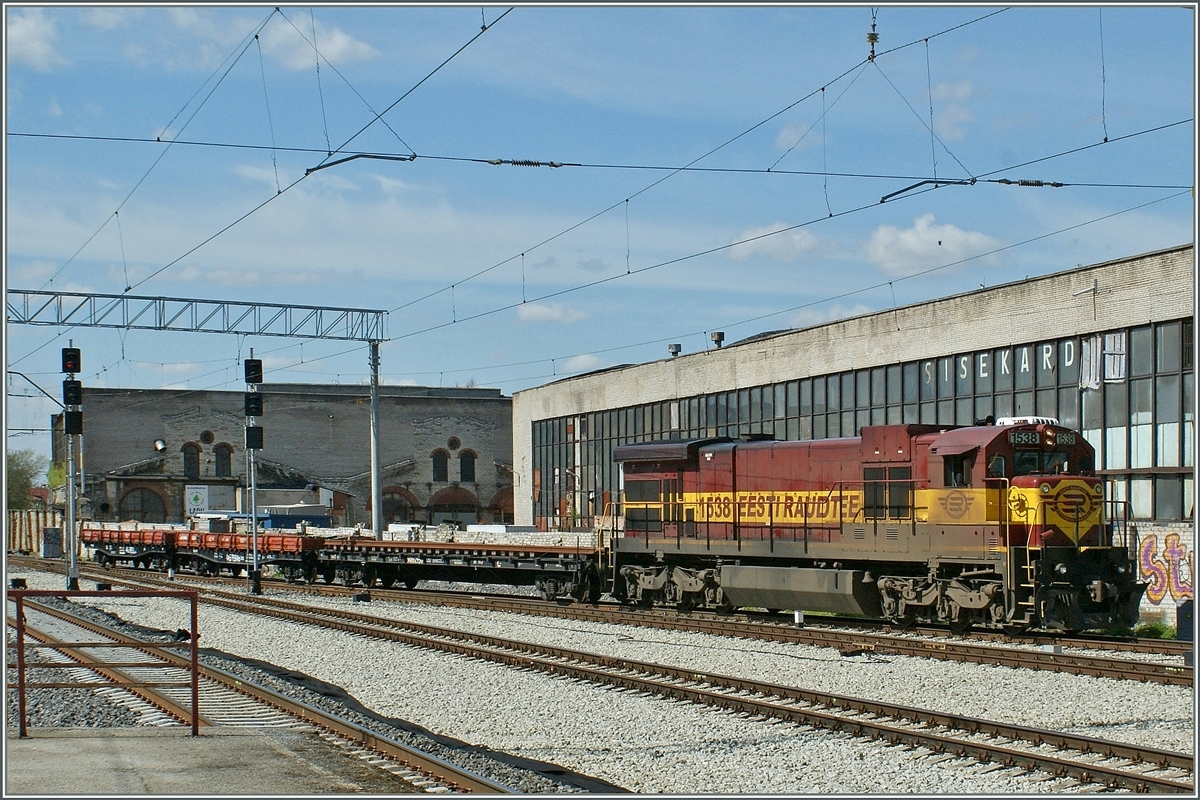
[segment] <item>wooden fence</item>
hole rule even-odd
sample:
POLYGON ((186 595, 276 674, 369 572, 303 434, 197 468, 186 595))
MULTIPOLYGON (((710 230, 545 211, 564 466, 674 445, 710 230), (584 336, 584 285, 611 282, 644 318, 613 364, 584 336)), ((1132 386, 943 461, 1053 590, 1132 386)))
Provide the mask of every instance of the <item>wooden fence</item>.
POLYGON ((57 528, 61 530, 65 525, 63 513, 55 510, 9 510, 6 529, 6 552, 28 555, 42 555, 43 528, 57 528))

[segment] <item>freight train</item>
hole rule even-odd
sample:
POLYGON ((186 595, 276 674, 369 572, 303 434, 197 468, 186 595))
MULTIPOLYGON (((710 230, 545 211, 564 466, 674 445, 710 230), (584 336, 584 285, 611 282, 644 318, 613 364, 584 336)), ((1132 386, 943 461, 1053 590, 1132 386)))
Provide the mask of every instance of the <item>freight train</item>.
POLYGON ((1135 625, 1144 584, 1136 579, 1136 535, 1123 505, 1105 500, 1103 483, 1095 474, 1095 451, 1082 435, 1047 418, 1008 418, 990 424, 952 428, 923 425, 867 426, 855 437, 802 441, 708 439, 631 444, 614 448, 613 458, 622 463, 625 533, 612 541, 613 594, 634 603, 691 607, 791 609, 860 615, 904 625, 919 622, 1022 630, 1028 628, 1075 630, 1135 625))
POLYGON ((581 545, 427 541, 421 542, 382 540, 357 535, 328 537, 273 529, 257 534, 196 530, 183 526, 88 522, 81 526, 81 541, 94 561, 103 566, 129 566, 160 571, 179 570, 204 575, 247 575, 256 561, 260 569, 270 567, 289 582, 341 582, 347 585, 412 587, 424 580, 532 586, 546 599, 597 601, 601 595, 600 558, 593 548, 581 545))
MULTIPOLYGON (((1134 626, 1145 585, 1136 578, 1137 535, 1124 504, 1106 501, 1090 444, 1078 433, 1045 418, 1014 418, 976 426, 885 425, 864 427, 858 437, 802 441, 718 438, 658 441, 617 446, 612 457, 623 466, 622 526, 583 545, 383 541, 364 536, 327 537, 270 530, 257 536, 258 563, 293 581, 412 587, 422 579, 534 587, 547 599, 596 602, 605 591, 630 604, 730 610, 741 607, 840 613, 887 620, 897 624, 940 623, 962 631, 974 625, 1016 631, 1032 628, 1072 630, 1134 626)), ((255 544, 247 533, 207 532, 181 527, 84 523, 81 539, 98 563, 238 575, 250 569, 255 544)))

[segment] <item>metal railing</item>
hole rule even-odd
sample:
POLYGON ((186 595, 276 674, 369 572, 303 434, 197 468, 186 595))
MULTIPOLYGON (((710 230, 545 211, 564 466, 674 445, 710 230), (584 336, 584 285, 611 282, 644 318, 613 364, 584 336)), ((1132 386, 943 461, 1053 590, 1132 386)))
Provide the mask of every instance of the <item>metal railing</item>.
POLYGON ((190 719, 192 736, 198 735, 199 721, 199 696, 197 591, 193 590, 164 591, 124 590, 41 590, 14 589, 6 591, 8 599, 16 604, 14 622, 16 637, 18 713, 20 738, 27 738, 27 690, 39 688, 84 688, 113 687, 126 689, 143 696, 139 690, 189 686, 191 691, 190 719), (26 602, 28 598, 52 598, 115 597, 176 598, 189 600, 191 623, 189 641, 160 644, 137 643, 137 649, 150 653, 167 653, 173 648, 185 645, 190 646, 190 680, 186 683, 136 681, 128 678, 118 669, 134 666, 179 669, 173 662, 156 660, 132 664, 128 662, 105 662, 90 651, 132 646, 125 642, 105 641, 27 643, 26 602), (95 682, 85 681, 28 682, 26 672, 33 668, 50 668, 61 669, 73 667, 88 669, 108 679, 95 682), (69 664, 51 661, 27 663, 26 650, 46 649, 61 652, 75 663, 69 664))

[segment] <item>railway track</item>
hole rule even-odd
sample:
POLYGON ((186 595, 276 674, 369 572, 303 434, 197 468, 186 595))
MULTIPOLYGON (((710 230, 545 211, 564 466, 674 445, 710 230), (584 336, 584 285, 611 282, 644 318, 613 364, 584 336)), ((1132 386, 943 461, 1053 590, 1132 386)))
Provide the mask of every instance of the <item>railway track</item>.
POLYGON ((201 602, 251 614, 264 615, 293 622, 477 658, 631 691, 704 705, 761 718, 767 718, 899 744, 924 747, 933 752, 972 758, 985 763, 1035 770, 1093 785, 1135 791, 1193 793, 1192 755, 903 706, 660 665, 386 619, 343 610, 316 608, 300 603, 203 588, 201 602))
MULTIPOLYGON (((599 605, 577 604, 568 605, 521 597, 407 590, 358 589, 339 585, 298 585, 281 582, 269 582, 270 588, 340 597, 364 594, 376 599, 562 618, 575 620, 697 632, 759 640, 833 648, 845 654, 870 653, 907 656, 1105 677, 1114 679, 1184 686, 1194 686, 1194 667, 1181 663, 1123 659, 1086 652, 1090 648, 1118 649, 1133 652, 1153 652, 1168 658, 1192 652, 1189 643, 1166 641, 1123 642, 1106 639, 1057 639, 1058 647, 1036 647, 1043 640, 1024 637, 1019 646, 985 643, 948 637, 943 630, 931 635, 919 635, 914 631, 891 633, 852 630, 820 624, 799 627, 747 617, 697 613, 684 614, 664 609, 634 609, 616 604, 599 605), (1085 652, 1062 652, 1062 647, 1078 648, 1085 652)), ((87 567, 83 574, 96 581, 141 580, 147 576, 145 571, 87 567)), ((188 575, 186 580, 202 585, 241 585, 237 579, 188 575)), ((51 563, 34 560, 30 566, 51 563)))
MULTIPOLYGON (((517 791, 389 738, 360 725, 249 682, 217 668, 200 665, 198 727, 286 728, 318 734, 322 739, 389 772, 417 792, 459 792, 509 794, 517 791)), ((96 689, 115 702, 141 712, 148 724, 165 726, 192 725, 188 659, 156 651, 156 657, 173 666, 148 666, 146 643, 56 608, 26 601, 25 606, 25 634, 48 646, 104 642, 104 660, 87 655, 84 649, 66 648, 50 651, 46 659, 68 670, 73 684, 85 685, 115 679, 137 686, 133 689, 110 687, 96 689)), ((16 627, 15 619, 8 617, 9 626, 16 627)))

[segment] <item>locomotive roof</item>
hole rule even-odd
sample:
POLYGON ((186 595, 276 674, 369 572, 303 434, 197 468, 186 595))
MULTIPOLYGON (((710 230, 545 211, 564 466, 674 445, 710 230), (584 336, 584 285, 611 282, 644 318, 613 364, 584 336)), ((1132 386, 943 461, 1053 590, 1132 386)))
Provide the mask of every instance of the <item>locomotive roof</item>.
POLYGON ((976 426, 950 429, 934 438, 930 444, 931 453, 942 456, 962 454, 986 445, 1015 427, 1041 428, 1054 423, 1029 423, 1019 424, 976 426))
POLYGON ((699 448, 704 446, 735 441, 727 436, 711 438, 690 440, 663 440, 617 446, 613 451, 613 460, 617 462, 660 461, 697 461, 699 448))

